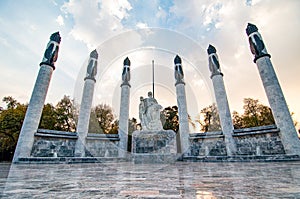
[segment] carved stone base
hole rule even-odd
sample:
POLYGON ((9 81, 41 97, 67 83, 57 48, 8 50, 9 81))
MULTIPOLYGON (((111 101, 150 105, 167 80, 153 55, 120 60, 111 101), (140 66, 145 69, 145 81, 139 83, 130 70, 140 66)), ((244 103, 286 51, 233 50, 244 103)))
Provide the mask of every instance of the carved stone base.
POLYGON ((161 130, 159 131, 135 131, 132 135, 132 151, 133 159, 135 163, 169 163, 174 161, 178 158, 176 156, 177 154, 176 135, 173 130, 161 130))

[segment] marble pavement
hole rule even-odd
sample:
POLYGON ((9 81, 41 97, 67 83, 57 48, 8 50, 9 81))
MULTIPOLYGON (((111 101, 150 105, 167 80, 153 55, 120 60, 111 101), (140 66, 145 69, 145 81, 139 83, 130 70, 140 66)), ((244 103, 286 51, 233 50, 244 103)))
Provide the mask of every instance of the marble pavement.
POLYGON ((178 162, 171 164, 133 164, 129 162, 115 163, 106 162, 108 163, 90 164, 17 164, 12 165, 8 174, 10 164, 0 164, 0 195, 4 198, 132 198, 193 198, 197 199, 224 198, 300 198, 300 162, 245 163, 190 163, 178 162))

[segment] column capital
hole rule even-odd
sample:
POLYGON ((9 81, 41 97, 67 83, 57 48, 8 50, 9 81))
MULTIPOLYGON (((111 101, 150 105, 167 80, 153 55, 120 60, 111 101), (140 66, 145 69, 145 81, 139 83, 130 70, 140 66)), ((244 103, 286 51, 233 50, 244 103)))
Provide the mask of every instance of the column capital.
POLYGON ((254 56, 254 63, 256 63, 257 59, 261 58, 266 56, 270 58, 272 56, 269 54, 268 53, 262 38, 259 32, 258 33, 258 29, 254 24, 248 23, 246 30, 247 35, 248 35, 251 52, 254 56))
POLYGON ((84 80, 85 82, 87 79, 94 80, 92 81, 96 82, 96 79, 93 77, 85 77, 84 80))
POLYGON ((186 85, 184 84, 186 83, 182 80, 180 81, 176 81, 175 86, 179 85, 180 84, 186 85))
POLYGON ((52 64, 50 64, 46 62, 42 62, 39 64, 41 68, 44 64, 45 65, 49 66, 53 68, 53 70, 55 70, 55 66, 52 64))
POLYGON ((129 82, 124 82, 119 86, 121 87, 125 86, 129 86, 131 89, 131 86, 129 82))

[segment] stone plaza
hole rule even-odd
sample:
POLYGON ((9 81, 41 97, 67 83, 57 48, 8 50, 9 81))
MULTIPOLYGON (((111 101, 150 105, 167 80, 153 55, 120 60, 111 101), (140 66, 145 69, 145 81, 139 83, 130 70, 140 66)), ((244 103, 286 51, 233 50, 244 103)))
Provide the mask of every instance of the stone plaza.
POLYGON ((188 162, 177 162, 173 164, 133 164, 128 162, 118 163, 107 162, 109 163, 77 164, 18 164, 12 165, 8 177, 9 164, 0 164, 0 197, 7 198, 100 198, 119 198, 158 199, 169 198, 204 199, 227 198, 300 198, 300 162, 283 162, 261 163, 254 162, 244 163, 210 163, 188 162))

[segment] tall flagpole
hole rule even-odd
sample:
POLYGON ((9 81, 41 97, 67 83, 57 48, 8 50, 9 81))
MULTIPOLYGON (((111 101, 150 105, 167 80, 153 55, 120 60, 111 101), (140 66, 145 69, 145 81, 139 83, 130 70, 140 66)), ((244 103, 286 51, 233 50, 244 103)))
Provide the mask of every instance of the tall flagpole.
POLYGON ((152 86, 153 94, 153 99, 155 96, 154 93, 155 95, 154 90, 154 85, 155 87, 154 82, 154 60, 152 60, 152 79, 153 81, 152 86))

